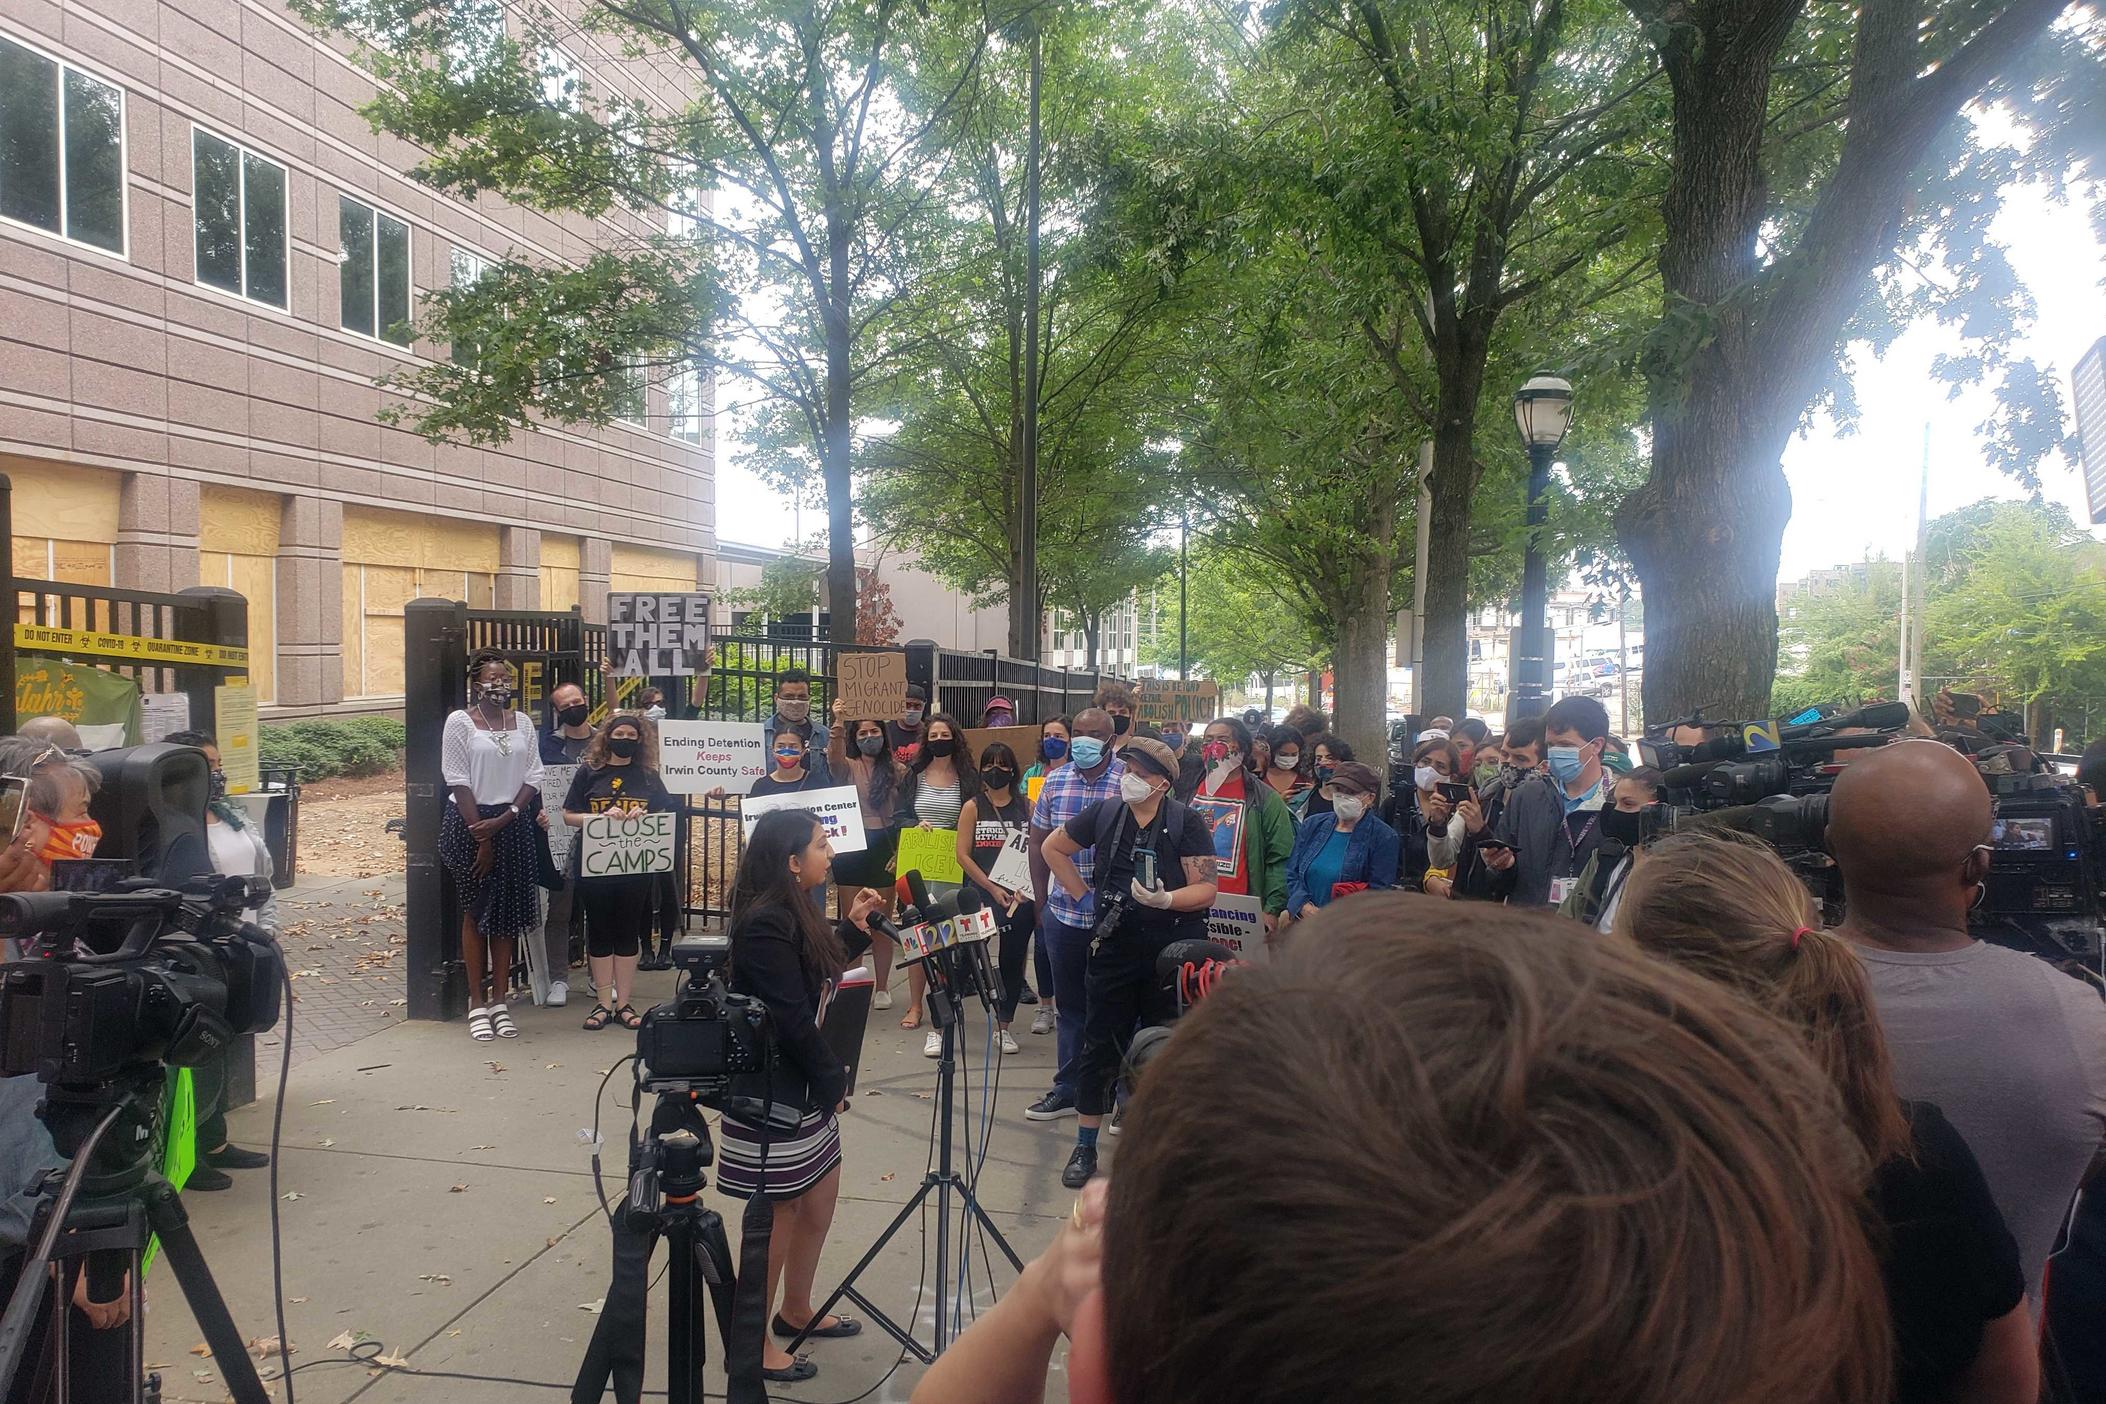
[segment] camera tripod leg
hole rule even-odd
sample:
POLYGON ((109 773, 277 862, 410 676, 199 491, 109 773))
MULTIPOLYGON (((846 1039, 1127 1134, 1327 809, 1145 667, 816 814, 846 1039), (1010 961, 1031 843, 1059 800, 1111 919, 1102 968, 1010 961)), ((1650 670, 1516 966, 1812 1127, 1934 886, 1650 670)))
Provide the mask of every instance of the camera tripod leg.
POLYGON ((173 1187, 158 1179, 150 1183, 145 1194, 146 1215, 210 1349, 235 1404, 271 1404, 265 1390, 189 1225, 189 1220, 173 1187))
POLYGON ((706 1349, 699 1306, 694 1296, 695 1245, 689 1225, 677 1224, 666 1235, 668 1254, 668 1309, 667 1380, 669 1404, 695 1404, 699 1394, 699 1374, 706 1349))

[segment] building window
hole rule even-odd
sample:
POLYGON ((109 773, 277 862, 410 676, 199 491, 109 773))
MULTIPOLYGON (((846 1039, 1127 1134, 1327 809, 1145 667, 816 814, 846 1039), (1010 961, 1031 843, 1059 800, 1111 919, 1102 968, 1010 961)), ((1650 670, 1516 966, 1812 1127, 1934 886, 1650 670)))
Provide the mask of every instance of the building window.
POLYGON ((201 129, 193 128, 193 188, 197 282, 280 308, 287 308, 287 189, 285 168, 201 129))
POLYGON ((666 379, 668 433, 670 437, 692 444, 700 444, 704 437, 704 409, 702 376, 692 362, 685 362, 666 379))
POLYGON ((0 217, 117 254, 125 252, 125 162, 123 90, 0 37, 0 217))
POLYGON ((340 323, 343 329, 407 347, 413 338, 410 323, 411 286, 410 233, 408 224, 346 196, 340 196, 340 323))
POLYGON ((563 111, 579 111, 583 77, 579 64, 559 47, 545 46, 539 52, 539 75, 543 100, 551 106, 563 111))
MULTIPOLYGON (((471 287, 481 279, 491 266, 491 262, 475 252, 458 247, 451 248, 449 263, 451 286, 456 290, 471 287)), ((479 348, 475 345, 456 342, 451 347, 451 357, 457 364, 472 369, 479 363, 479 348)))
POLYGON ((644 368, 640 358, 624 357, 617 386, 618 393, 613 408, 613 418, 642 427, 646 423, 647 383, 644 368))
POLYGON ((673 193, 668 200, 667 233, 676 239, 697 237, 707 196, 700 186, 687 186, 673 193))

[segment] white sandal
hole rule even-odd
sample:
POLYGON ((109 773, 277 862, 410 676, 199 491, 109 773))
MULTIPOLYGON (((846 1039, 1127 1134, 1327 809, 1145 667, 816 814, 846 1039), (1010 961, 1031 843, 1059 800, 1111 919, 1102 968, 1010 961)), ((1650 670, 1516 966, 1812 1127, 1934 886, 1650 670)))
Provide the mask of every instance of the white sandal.
POLYGON ((486 1008, 476 1008, 468 1011, 468 1027, 471 1038, 480 1042, 490 1042, 495 1036, 491 1012, 486 1008))
POLYGON ((515 1038, 519 1036, 519 1030, 513 1021, 506 1006, 499 1004, 489 1009, 490 1020, 497 1036, 504 1038, 515 1038))

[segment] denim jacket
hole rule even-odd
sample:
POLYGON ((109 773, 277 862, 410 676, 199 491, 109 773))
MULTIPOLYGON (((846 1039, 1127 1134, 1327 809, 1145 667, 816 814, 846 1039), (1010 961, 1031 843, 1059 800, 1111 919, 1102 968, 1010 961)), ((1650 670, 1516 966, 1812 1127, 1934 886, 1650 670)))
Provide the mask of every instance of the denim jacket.
MULTIPOLYGON (((1348 836, 1347 850, 1338 881, 1366 883, 1372 889, 1388 889, 1394 885, 1398 869, 1400 839, 1394 829, 1370 813, 1362 818, 1348 836)), ((1312 899, 1305 883, 1310 866, 1338 826, 1335 814, 1323 814, 1302 821, 1288 865, 1288 913, 1297 915, 1312 899)))

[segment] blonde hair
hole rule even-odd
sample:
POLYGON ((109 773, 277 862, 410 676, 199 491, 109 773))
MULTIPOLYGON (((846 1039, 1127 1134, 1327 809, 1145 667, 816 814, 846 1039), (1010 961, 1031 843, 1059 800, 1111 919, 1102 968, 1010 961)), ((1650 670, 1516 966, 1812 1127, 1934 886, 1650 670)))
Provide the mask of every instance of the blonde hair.
POLYGON ((1654 844, 1629 880, 1616 916, 1614 932, 1654 954, 1730 987, 1798 1028, 1841 1095, 1847 1119, 1875 1165, 1912 1154, 1912 1143, 1863 967, 1846 942, 1822 929, 1819 911, 1810 893, 1771 848, 1750 837, 1720 829, 1676 833, 1654 844))

